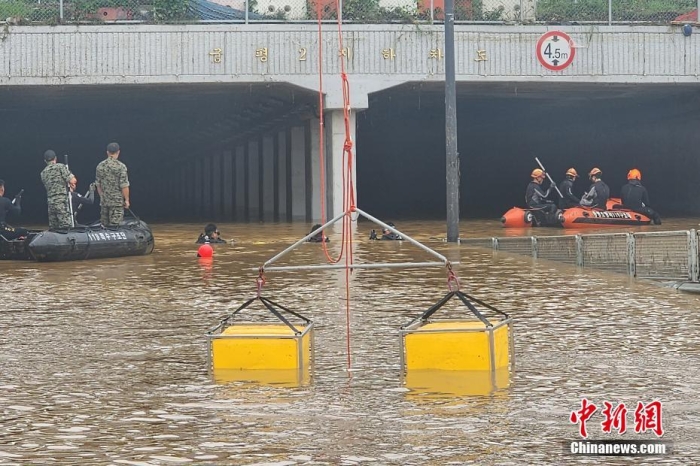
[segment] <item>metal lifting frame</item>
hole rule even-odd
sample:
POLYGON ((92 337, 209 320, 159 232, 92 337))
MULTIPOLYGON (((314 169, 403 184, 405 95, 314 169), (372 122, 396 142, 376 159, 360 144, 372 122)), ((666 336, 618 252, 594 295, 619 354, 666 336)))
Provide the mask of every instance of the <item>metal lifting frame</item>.
MULTIPOLYGON (((355 207, 354 211, 365 218, 395 234, 402 236, 405 240, 437 258, 441 261, 439 262, 411 262, 389 263, 355 264, 347 265, 348 268, 353 269, 417 267, 447 266, 453 264, 459 264, 459 262, 451 262, 444 256, 429 248, 421 243, 360 209, 355 207)), ((337 264, 317 265, 291 266, 269 266, 273 263, 295 249, 300 245, 304 243, 310 238, 321 232, 327 227, 336 223, 345 217, 352 215, 352 209, 336 216, 325 224, 314 230, 292 245, 264 263, 261 269, 268 271, 297 270, 341 269, 346 268, 346 265, 337 264)))

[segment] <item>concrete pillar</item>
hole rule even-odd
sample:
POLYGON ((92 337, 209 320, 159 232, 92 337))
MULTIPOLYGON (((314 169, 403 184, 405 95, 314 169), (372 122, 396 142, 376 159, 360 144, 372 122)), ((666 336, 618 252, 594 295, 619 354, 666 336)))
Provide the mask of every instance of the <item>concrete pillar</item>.
POLYGON ((235 216, 237 221, 243 220, 245 216, 245 181, 246 177, 245 166, 245 150, 244 146, 238 146, 235 151, 235 192, 236 212, 235 216))
POLYGON ((292 220, 306 220, 306 160, 307 158, 305 144, 305 126, 298 126, 291 128, 291 177, 292 199, 292 220))
MULTIPOLYGON (((325 113, 327 176, 329 188, 327 195, 327 202, 330 208, 327 216, 331 218, 343 212, 344 208, 343 203, 343 171, 347 162, 343 163, 343 153, 345 141, 345 123, 343 110, 330 110, 325 113)), ((353 186, 357 186, 356 180, 355 151, 357 146, 356 141, 356 112, 351 110, 349 123, 350 129, 350 135, 353 145, 352 149, 353 155, 353 186)), ((357 192, 355 188, 355 200, 357 206, 357 192)))
POLYGON ((212 175, 212 218, 218 220, 222 218, 222 153, 218 153, 212 157, 212 165, 211 169, 212 175))
POLYGON ((275 195, 276 191, 275 184, 276 183, 274 166, 276 161, 275 146, 275 141, 276 135, 266 135, 262 140, 262 152, 261 154, 263 162, 263 197, 262 201, 263 205, 263 221, 269 222, 274 220, 275 212, 275 195))
POLYGON ((275 151, 275 186, 276 190, 275 195, 275 221, 286 220, 287 216, 286 200, 287 192, 287 186, 289 182, 287 177, 286 138, 287 130, 278 132, 275 139, 276 146, 275 151))
POLYGON ((234 179, 233 166, 233 156, 232 151, 228 150, 223 152, 222 170, 223 174, 222 186, 223 217, 225 221, 232 221, 234 209, 233 200, 234 179))
POLYGON ((250 221, 258 221, 260 220, 258 212, 259 212, 260 199, 259 194, 259 179, 260 175, 259 166, 259 143, 256 139, 248 142, 248 219, 250 221))
POLYGON ((203 207, 202 211, 204 220, 212 218, 213 214, 212 184, 213 180, 212 171, 212 156, 207 155, 203 161, 203 172, 202 191, 203 207))
POLYGON ((285 176, 286 180, 285 193, 285 214, 286 212, 285 220, 289 222, 293 219, 292 210, 293 201, 292 196, 292 129, 290 126, 285 132, 285 149, 284 153, 285 163, 285 176))
POLYGON ((202 170, 203 162, 201 159, 197 159, 195 163, 194 178, 194 203, 193 207, 192 212, 195 218, 200 219, 202 210, 203 203, 202 196, 202 170))
POLYGON ((310 138, 308 151, 310 155, 309 166, 309 170, 310 182, 306 183, 311 187, 310 221, 315 223, 321 221, 321 199, 320 146, 320 134, 319 119, 315 118, 309 121, 309 134, 310 138))

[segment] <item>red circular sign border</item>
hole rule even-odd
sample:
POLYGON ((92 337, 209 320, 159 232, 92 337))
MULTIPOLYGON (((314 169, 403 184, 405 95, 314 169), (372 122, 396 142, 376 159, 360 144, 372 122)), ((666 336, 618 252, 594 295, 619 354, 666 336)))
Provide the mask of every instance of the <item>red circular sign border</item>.
POLYGON ((575 54, 575 48, 571 46, 572 42, 571 38, 567 34, 560 31, 549 31, 541 36, 537 43, 536 50, 537 57, 539 62, 546 68, 552 71, 561 71, 568 67, 573 61, 575 54), (550 37, 554 36, 556 35, 562 36, 570 44, 570 48, 571 52, 569 57, 567 61, 562 64, 558 66, 553 66, 546 62, 541 53, 541 46, 544 41, 550 37))

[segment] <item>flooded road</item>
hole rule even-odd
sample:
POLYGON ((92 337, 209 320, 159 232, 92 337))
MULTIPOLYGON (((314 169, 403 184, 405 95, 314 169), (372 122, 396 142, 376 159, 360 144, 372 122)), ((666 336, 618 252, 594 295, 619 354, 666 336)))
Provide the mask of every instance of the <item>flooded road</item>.
MULTIPOLYGON (((228 381, 214 378, 207 372, 205 332, 255 293, 256 268, 308 232, 311 225, 218 225, 223 237, 237 242, 217 246, 213 262, 198 261, 194 242, 202 225, 153 224, 157 247, 151 256, 54 264, 3 262, 2 269, 0 323, 0 464, 239 464, 243 465, 352 464, 442 465, 447 464, 624 464, 630 460, 566 455, 562 442, 579 439, 578 426, 568 421, 583 396, 602 408, 603 401, 625 402, 629 410, 627 440, 656 438, 653 433, 635 434, 633 412, 637 402, 663 401, 664 439, 675 442, 673 456, 652 458, 654 463, 697 464, 700 460, 700 407, 696 389, 700 376, 700 297, 654 286, 628 277, 498 252, 448 244, 433 238, 444 238, 444 222, 397 222, 398 228, 462 265, 455 266, 464 291, 509 313, 515 318, 516 369, 508 387, 471 394, 442 391, 437 380, 429 389, 407 386, 400 373, 397 330, 447 293, 444 269, 359 270, 352 274, 350 332, 351 368, 348 372, 344 270, 268 272, 264 295, 315 320, 315 361, 310 382, 300 386, 228 381)), ((369 223, 359 223, 355 246, 356 262, 434 260, 408 243, 368 241, 369 223)), ((306 244, 274 265, 325 263, 320 244, 306 244)), ((506 236, 498 221, 461 223, 461 237, 506 236)), ((592 439, 613 439, 617 435, 602 433, 600 411, 587 424, 592 439)), ((655 229, 688 229, 698 222, 678 219, 655 229)), ((340 234, 329 231, 331 251, 338 251, 340 234)), ((533 234, 563 234, 563 230, 539 229, 533 234)))

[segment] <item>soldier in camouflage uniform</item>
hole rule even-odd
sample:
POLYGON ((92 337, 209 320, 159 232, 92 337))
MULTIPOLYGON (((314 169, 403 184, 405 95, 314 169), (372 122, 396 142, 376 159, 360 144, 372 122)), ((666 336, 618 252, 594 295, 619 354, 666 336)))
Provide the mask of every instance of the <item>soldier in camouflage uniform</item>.
POLYGON ((124 209, 130 208, 129 193, 129 182, 127 172, 127 167, 121 162, 117 160, 120 153, 120 149, 118 143, 110 143, 107 147, 107 159, 99 163, 96 169, 96 183, 100 199, 101 222, 104 227, 118 227, 124 216, 124 209))
POLYGON ((44 159, 47 165, 40 174, 41 178, 47 193, 48 212, 49 222, 49 229, 66 229, 71 228, 72 222, 68 202, 68 186, 70 182, 77 181, 66 165, 57 162, 57 158, 55 152, 51 150, 47 150, 44 155, 44 159))

